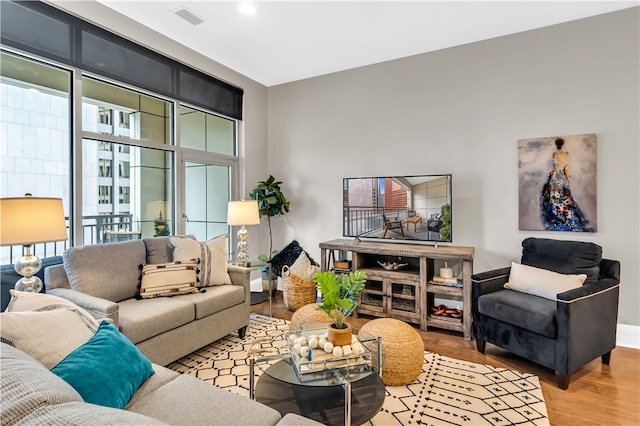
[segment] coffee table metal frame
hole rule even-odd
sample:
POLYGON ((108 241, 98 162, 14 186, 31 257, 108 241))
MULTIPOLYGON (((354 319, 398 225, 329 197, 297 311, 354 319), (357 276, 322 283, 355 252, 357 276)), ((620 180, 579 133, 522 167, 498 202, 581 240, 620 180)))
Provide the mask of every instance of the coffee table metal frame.
MULTIPOLYGON (((369 376, 375 372, 381 376, 382 350, 382 346, 380 336, 379 338, 360 340, 363 344, 375 342, 377 347, 376 354, 376 362, 375 366, 362 364, 339 366, 322 371, 306 374, 303 376, 298 373, 290 352, 259 356, 249 356, 249 368, 250 370, 249 391, 251 399, 255 400, 255 367, 260 368, 265 373, 277 380, 289 383, 293 385, 313 385, 312 382, 318 382, 326 381, 325 374, 330 372, 332 376, 340 385, 344 391, 344 398, 345 426, 351 426, 351 411, 352 407, 351 394, 352 383, 354 380, 349 380, 346 376, 350 376, 349 371, 355 368, 363 370, 355 380, 359 380, 369 376), (290 376, 297 378, 297 383, 290 379, 284 379, 280 377, 271 376, 267 371, 268 367, 263 369, 259 366, 267 362, 271 368, 273 362, 288 361, 288 363, 295 374, 290 376)), ((317 324, 306 328, 303 323, 302 328, 306 330, 318 329, 317 324)), ((322 382, 316 385, 322 386, 322 382)), ((284 335, 279 337, 284 339, 284 335)))

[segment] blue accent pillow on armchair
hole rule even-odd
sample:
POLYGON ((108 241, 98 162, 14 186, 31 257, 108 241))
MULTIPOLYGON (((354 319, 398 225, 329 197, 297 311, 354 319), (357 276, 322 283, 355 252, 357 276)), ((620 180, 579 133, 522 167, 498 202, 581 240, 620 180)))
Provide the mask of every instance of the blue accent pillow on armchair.
POLYGON ((111 323, 103 321, 93 337, 87 342, 71 353, 51 370, 68 383, 80 394, 85 402, 110 407, 123 409, 128 403, 141 385, 154 373, 151 362, 111 323))

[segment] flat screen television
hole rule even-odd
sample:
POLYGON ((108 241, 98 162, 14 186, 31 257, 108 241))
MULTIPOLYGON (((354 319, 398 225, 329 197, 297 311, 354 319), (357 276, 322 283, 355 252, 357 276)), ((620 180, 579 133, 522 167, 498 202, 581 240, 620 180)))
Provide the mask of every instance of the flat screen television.
POLYGON ((343 178, 343 236, 347 237, 418 242, 452 242, 452 177, 449 173, 441 175, 423 175, 343 178))

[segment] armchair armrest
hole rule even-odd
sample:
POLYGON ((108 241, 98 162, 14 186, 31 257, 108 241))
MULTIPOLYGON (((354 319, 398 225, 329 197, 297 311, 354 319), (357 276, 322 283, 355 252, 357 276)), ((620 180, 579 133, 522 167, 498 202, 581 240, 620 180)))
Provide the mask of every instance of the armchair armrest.
POLYGON ((472 285, 472 293, 476 297, 504 289, 504 284, 508 282, 511 267, 506 267, 471 275, 472 285))
POLYGON ((75 290, 62 288, 54 288, 48 289, 47 293, 64 298, 74 303, 89 312, 92 316, 98 320, 106 319, 112 322, 118 327, 119 325, 119 305, 116 303, 111 301, 86 294, 75 290))

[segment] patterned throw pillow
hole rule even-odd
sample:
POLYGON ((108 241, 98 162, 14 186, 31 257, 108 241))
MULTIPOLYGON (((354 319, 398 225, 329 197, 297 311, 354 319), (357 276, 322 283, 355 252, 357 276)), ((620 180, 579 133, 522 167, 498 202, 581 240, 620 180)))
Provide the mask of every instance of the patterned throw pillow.
POLYGON ((198 291, 197 278, 199 259, 191 259, 189 260, 172 262, 160 264, 144 264, 142 267, 142 276, 140 290, 140 296, 143 298, 151 298, 167 296, 171 296, 194 293, 198 291))
POLYGON ((199 278, 199 286, 203 287, 226 284, 232 284, 227 269, 228 254, 227 245, 228 234, 226 233, 205 242, 199 242, 194 238, 187 236, 173 236, 169 239, 174 247, 173 260, 187 260, 197 257, 201 259, 199 278))

